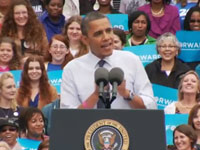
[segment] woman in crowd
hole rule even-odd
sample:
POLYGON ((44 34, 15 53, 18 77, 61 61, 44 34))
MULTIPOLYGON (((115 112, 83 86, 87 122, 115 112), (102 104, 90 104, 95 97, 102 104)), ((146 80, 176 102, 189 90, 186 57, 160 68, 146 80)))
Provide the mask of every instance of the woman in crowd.
POLYGON ((189 114, 189 113, 194 105, 195 106, 198 102, 199 104, 199 97, 200 87, 200 83, 199 78, 196 72, 194 71, 189 71, 183 75, 180 82, 178 89, 178 101, 174 102, 173 102, 167 106, 166 105, 165 112, 165 113, 169 114, 173 114, 177 113, 182 114, 189 114))
POLYGON ((193 7, 187 12, 184 22, 184 30, 193 31, 200 31, 200 7, 193 7))
POLYGON ((114 49, 118 50, 122 50, 126 43, 126 36, 125 32, 121 29, 117 28, 113 28, 113 35, 114 33, 113 38, 113 43, 114 49))
POLYGON ((46 63, 46 67, 47 71, 60 70, 62 70, 65 65, 70 61, 74 58, 73 57, 69 49, 69 43, 67 39, 62 35, 54 35, 51 40, 49 46, 49 50, 48 57, 47 59, 48 63, 46 63))
POLYGON ((45 3, 46 11, 40 16, 40 20, 41 22, 44 26, 48 40, 49 41, 50 41, 53 35, 57 34, 61 34, 65 23, 65 18, 63 14, 62 14, 64 3, 65 5, 65 0, 45 0, 45 3))
POLYGON ((43 59, 39 56, 30 56, 26 61, 23 68, 22 75, 19 88, 17 94, 17 101, 20 106, 26 107, 30 106, 33 107, 37 107, 40 109, 41 109, 47 104, 52 102, 52 101, 57 99, 58 97, 56 89, 52 86, 50 84, 48 81, 48 78, 46 70, 44 64, 43 59))
POLYGON ((188 123, 188 124, 192 126, 195 131, 197 135, 197 140, 196 145, 199 149, 200 147, 200 105, 198 104, 194 106, 191 110, 189 114, 188 123))
POLYGON ((129 30, 130 34, 127 37, 126 47, 127 46, 133 46, 147 44, 152 44, 156 42, 156 40, 150 36, 148 34, 151 28, 151 24, 150 20, 148 16, 145 12, 141 11, 136 11, 129 15, 128 26, 129 24, 129 30))
POLYGON ((19 126, 21 131, 21 137, 33 140, 40 141, 44 141, 49 139, 49 137, 45 135, 44 134, 44 125, 45 119, 43 114, 40 109, 32 107, 28 107, 23 110, 19 117, 19 126))
POLYGON ((0 30, 1 32, 2 23, 3 25, 4 18, 7 12, 8 11, 12 1, 10 0, 0 0, 0 30))
POLYGON ((126 14, 130 15, 131 14, 139 8, 137 7, 144 6, 142 5, 146 4, 146 0, 120 0, 120 6, 119 11, 126 14))
POLYGON ((82 19, 81 16, 73 16, 69 18, 64 28, 64 33, 63 33, 69 41, 69 45, 70 51, 73 56, 74 57, 78 57, 83 55, 87 53, 88 53, 88 47, 84 44, 82 40, 81 23, 82 19))
POLYGON ((197 136, 195 132, 191 126, 189 125, 188 125, 183 124, 178 126, 174 129, 173 134, 173 142, 176 148, 176 150, 196 150, 195 147, 196 142, 197 140, 197 136))
POLYGON ((0 72, 3 72, 12 70, 16 70, 20 69, 21 65, 20 64, 20 55, 18 49, 17 51, 17 47, 13 39, 12 39, 8 37, 4 37, 0 38, 0 72))
POLYGON ((160 36, 157 40, 156 47, 158 53, 160 54, 161 58, 158 59, 149 64, 145 67, 147 74, 151 82, 152 83, 159 84, 165 86, 167 86, 173 88, 178 88, 178 87, 180 80, 180 76, 190 70, 190 68, 185 64, 178 59, 177 56, 180 52, 180 45, 176 37, 171 33, 164 33, 164 34, 160 36))
MULTIPOLYGON (((200 31, 200 7, 193 7, 187 12, 184 22, 184 30, 191 31, 200 31)), ((200 66, 200 65, 197 64, 200 64, 200 61, 194 61, 192 62, 187 63, 190 67, 191 69, 195 70, 195 68, 198 69, 196 68, 197 66, 199 70, 200 66)))
POLYGON ((18 106, 15 98, 16 94, 16 87, 14 79, 12 74, 8 72, 4 72, 0 77, 0 117, 7 118, 18 118, 19 115, 22 109, 22 108, 18 106))
POLYGON ((46 53, 48 48, 48 41, 44 30, 36 15, 29 2, 25 0, 14 0, 12 4, 10 9, 5 17, 5 20, 3 25, 2 28, 1 36, 7 36, 11 37, 15 39, 15 41, 20 48, 21 52, 22 56, 23 55, 27 54, 25 53, 36 52, 44 57, 46 53))
POLYGON ((100 12, 100 13, 107 14, 118 14, 119 12, 113 8, 111 4, 111 0, 97 0, 96 3, 99 4, 99 9, 98 7, 94 8, 96 10, 100 12))
POLYGON ((143 11, 149 16, 151 23, 151 28, 149 34, 151 36, 155 38, 159 37, 161 35, 166 32, 170 32, 174 34, 179 30, 181 29, 180 25, 179 14, 177 7, 175 6, 170 5, 171 0, 147 0, 151 3, 145 5, 138 8, 138 10, 143 11))

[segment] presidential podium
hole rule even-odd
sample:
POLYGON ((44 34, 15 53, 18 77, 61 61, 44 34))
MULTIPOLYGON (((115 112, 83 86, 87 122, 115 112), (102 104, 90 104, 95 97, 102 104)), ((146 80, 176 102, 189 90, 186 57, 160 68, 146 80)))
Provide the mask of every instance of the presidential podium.
POLYGON ((85 110, 77 109, 55 109, 52 113, 52 121, 50 133, 50 150, 166 150, 165 125, 164 114, 163 110, 132 110, 98 109, 85 110))

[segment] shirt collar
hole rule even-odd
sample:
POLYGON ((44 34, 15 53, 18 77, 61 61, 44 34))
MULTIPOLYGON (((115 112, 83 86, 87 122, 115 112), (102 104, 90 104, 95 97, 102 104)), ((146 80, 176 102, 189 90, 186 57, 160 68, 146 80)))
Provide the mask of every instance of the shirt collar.
MULTIPOLYGON (((93 68, 97 68, 98 66, 98 62, 102 59, 99 58, 90 51, 89 52, 88 54, 89 58, 88 60, 90 60, 90 62, 93 68)), ((106 65, 110 66, 110 68, 112 63, 111 62, 112 58, 111 60, 112 56, 112 55, 109 56, 104 58, 105 62, 106 60, 106 65)))

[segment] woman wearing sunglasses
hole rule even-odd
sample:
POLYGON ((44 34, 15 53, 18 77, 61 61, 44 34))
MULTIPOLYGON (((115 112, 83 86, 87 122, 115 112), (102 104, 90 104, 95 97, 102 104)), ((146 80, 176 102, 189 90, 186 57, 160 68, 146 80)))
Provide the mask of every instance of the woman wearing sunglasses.
MULTIPOLYGON (((12 150, 20 150, 22 149, 20 145, 17 141, 16 139, 17 139, 19 135, 18 131, 19 131, 18 123, 17 123, 15 118, 1 118, 0 121, 0 137, 2 140, 3 141, 7 143, 11 149, 12 150)), ((1 150, 1 145, 0 148, 1 150)))

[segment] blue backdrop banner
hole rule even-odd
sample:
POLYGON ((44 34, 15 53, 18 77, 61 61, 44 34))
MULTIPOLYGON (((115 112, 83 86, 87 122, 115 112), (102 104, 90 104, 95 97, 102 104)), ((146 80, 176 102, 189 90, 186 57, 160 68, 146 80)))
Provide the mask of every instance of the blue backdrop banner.
POLYGON ((176 127, 177 126, 183 124, 187 124, 188 120, 188 114, 165 114, 165 119, 166 135, 167 145, 173 145, 173 132, 176 127))
POLYGON ((181 52, 179 56, 179 58, 185 62, 189 62, 200 61, 200 40, 199 35, 200 37, 200 31, 177 31, 176 34, 177 39, 178 39, 181 44, 181 52))
POLYGON ((155 99, 156 97, 157 106, 158 104, 158 109, 163 109, 168 105, 173 102, 178 100, 178 91, 179 90, 168 87, 156 84, 152 84, 154 95, 155 99))
POLYGON ((125 31, 126 31, 130 30, 128 28, 128 15, 126 14, 107 14, 106 16, 108 17, 112 25, 112 27, 117 28, 119 28, 125 31))
POLYGON ((124 49, 123 50, 132 52, 133 53, 137 55, 137 57, 138 55, 143 64, 145 66, 150 63, 159 58, 160 58, 160 56, 158 53, 157 55, 156 46, 155 44, 150 44, 148 45, 142 45, 136 46, 124 47, 124 49))

